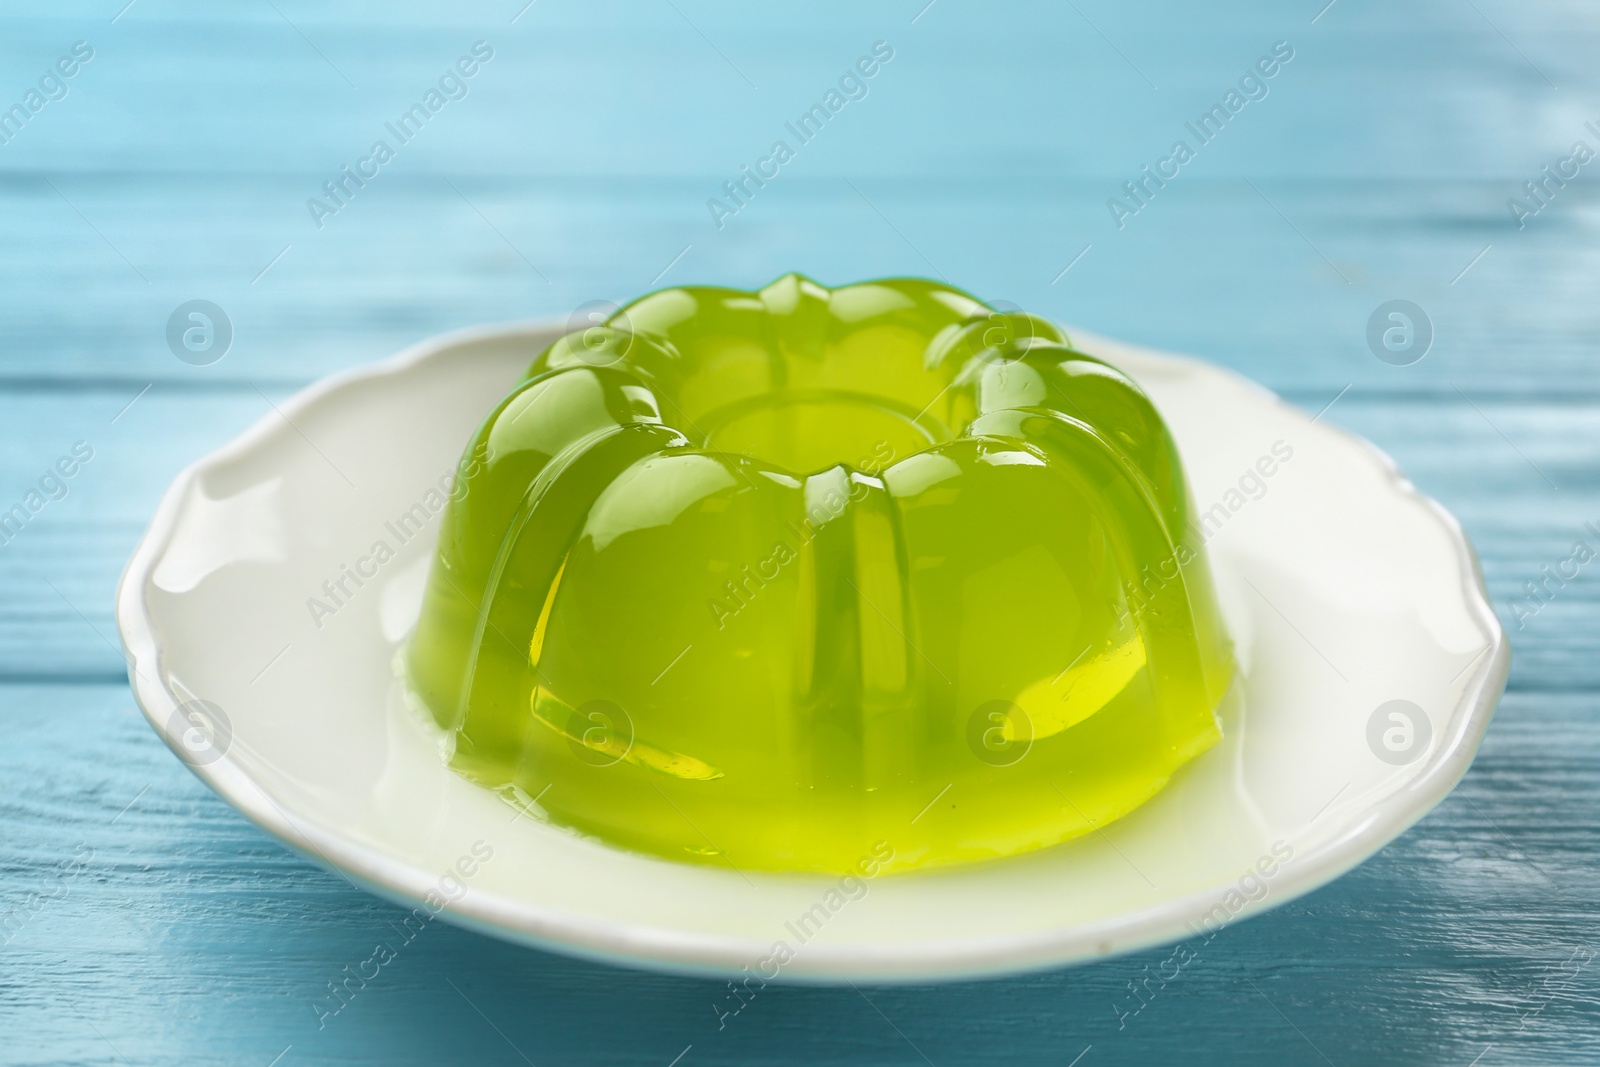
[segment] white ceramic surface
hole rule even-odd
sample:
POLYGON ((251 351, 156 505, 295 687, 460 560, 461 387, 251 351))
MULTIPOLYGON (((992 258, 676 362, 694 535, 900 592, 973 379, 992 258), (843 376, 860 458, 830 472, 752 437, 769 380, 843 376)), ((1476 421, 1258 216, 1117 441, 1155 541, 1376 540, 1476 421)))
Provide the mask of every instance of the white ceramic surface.
POLYGON ((1219 368, 1074 333, 1076 344, 1123 367, 1147 389, 1175 432, 1210 536, 1208 545, 1243 671, 1224 713, 1225 738, 1138 812, 1080 841, 1025 857, 941 873, 877 877, 835 909, 831 878, 749 875, 636 856, 558 831, 453 774, 392 687, 391 658, 415 616, 438 519, 402 543, 392 524, 452 470, 472 430, 559 328, 541 322, 465 332, 425 343, 385 363, 324 381, 279 405, 238 440, 186 469, 169 490, 124 576, 116 605, 134 692, 149 722, 211 788, 266 830, 377 892, 409 904, 447 899, 442 915, 472 928, 577 955, 672 971, 733 974, 746 967, 798 981, 927 981, 1055 967, 1196 936, 1320 886, 1368 857, 1440 802, 1469 766, 1505 682, 1509 656, 1469 547, 1452 517, 1413 489, 1377 449, 1276 400, 1268 391, 1219 368), (1409 763, 1380 759, 1368 736, 1375 709, 1399 698, 1424 711, 1432 739, 1409 763), (306 601, 381 540, 397 552, 334 616, 315 621, 306 601), (198 699, 220 708, 224 729, 198 731, 179 706, 198 699), (1270 476, 1249 475, 1276 444, 1293 452, 1270 476))

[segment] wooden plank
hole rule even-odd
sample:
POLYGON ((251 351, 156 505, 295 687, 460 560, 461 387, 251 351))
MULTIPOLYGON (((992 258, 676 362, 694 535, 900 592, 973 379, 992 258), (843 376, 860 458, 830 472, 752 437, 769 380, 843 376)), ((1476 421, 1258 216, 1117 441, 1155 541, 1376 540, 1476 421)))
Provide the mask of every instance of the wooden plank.
MULTIPOLYGON (((14 393, 0 437, 0 506, 23 500, 47 468, 81 440, 95 455, 67 484, 67 496, 49 504, 0 551, 0 584, 14 593, 0 602, 0 677, 112 677, 120 670, 110 592, 169 479, 186 463, 230 438, 269 410, 266 398, 280 399, 285 390, 170 391, 164 384, 154 387, 118 417, 129 398, 120 393, 14 393)), ((1511 685, 1563 688, 1600 685, 1600 662, 1592 654, 1592 620, 1600 609, 1600 588, 1590 567, 1579 568, 1575 580, 1549 582, 1543 569, 1563 566, 1579 540, 1600 554, 1600 537, 1584 525, 1600 521, 1595 495, 1600 471, 1600 402, 1569 398, 1560 405, 1456 394, 1416 397, 1372 396, 1352 388, 1323 418, 1364 434, 1391 454, 1416 484, 1458 514, 1480 554, 1497 612, 1514 637, 1516 666, 1511 685), (1549 590, 1528 601, 1527 581, 1549 590)), ((1296 393, 1311 408, 1327 403, 1318 393, 1296 393)))
MULTIPOLYGON (((28 1055, 8 1062, 267 1063, 289 1043, 300 1063, 520 1062, 506 1038, 533 1062, 665 1063, 692 1042, 696 1063, 923 1062, 853 989, 769 989, 720 1031, 711 1005, 728 996, 724 984, 635 973, 518 948, 441 924, 427 928, 320 1030, 314 1004, 379 942, 400 943, 394 925, 404 913, 276 846, 205 790, 152 736, 121 686, 0 686, 0 781, 26 785, 0 794, 0 909, 27 910, 29 892, 50 896, 3 947, 0 1026, 28 1034, 28 1055), (94 850, 75 878, 51 873, 94 850)), ((1232 1047, 1244 1032, 1263 1063, 1319 1063, 1311 1042, 1335 1063, 1469 1062, 1492 1043, 1501 1062, 1587 1063, 1600 1054, 1600 1003, 1594 966, 1569 973, 1600 936, 1590 877, 1600 828, 1581 816, 1600 800, 1592 770, 1600 747, 1589 694, 1515 693, 1508 698, 1466 783, 1431 816, 1356 872, 1307 897, 1221 933, 1175 976, 1169 947, 1090 967, 1002 982, 864 992, 933 1063, 1065 1063, 1091 1042, 1096 1063, 1170 1062, 1232 1047), (1148 986, 1142 1011, 1127 986, 1165 972, 1148 986)))
POLYGON ((1534 228, 1518 234, 1503 206, 1516 182, 1383 181, 1366 186, 1261 178, 1270 205, 1241 178, 1194 178, 1149 207, 1148 228, 1118 232, 1100 217, 1114 181, 1018 178, 996 199, 972 181, 875 178, 848 181, 797 175, 719 233, 705 218, 703 203, 721 179, 516 179, 445 172, 397 172, 320 233, 299 217, 310 176, 156 178, 28 174, 0 185, 0 217, 20 243, 60 249, 59 265, 12 278, 0 319, 7 350, 0 386, 135 390, 151 380, 189 388, 211 383, 298 382, 385 356, 432 334, 477 323, 570 313, 586 300, 625 300, 656 285, 709 281, 754 287, 796 267, 830 284, 889 274, 939 274, 990 299, 1003 299, 1106 334, 1210 358, 1276 387, 1332 395, 1344 386, 1446 395, 1455 387, 1504 395, 1596 395, 1589 339, 1600 329, 1600 309, 1576 280, 1600 272, 1600 246, 1581 237, 1595 195, 1577 186, 1534 228), (1436 334, 1428 357, 1411 368, 1384 365, 1367 348, 1367 322, 1379 305, 1398 297, 1423 306, 1436 334), (199 368, 180 361, 166 345, 166 321, 180 304, 199 297, 221 305, 233 326, 232 348, 220 362, 199 368), (48 177, 152 281, 148 284, 45 183, 48 177), (77 301, 52 298, 69 287, 93 295, 93 316, 77 301), (1488 245, 1492 249, 1454 286, 1450 282, 1488 245))

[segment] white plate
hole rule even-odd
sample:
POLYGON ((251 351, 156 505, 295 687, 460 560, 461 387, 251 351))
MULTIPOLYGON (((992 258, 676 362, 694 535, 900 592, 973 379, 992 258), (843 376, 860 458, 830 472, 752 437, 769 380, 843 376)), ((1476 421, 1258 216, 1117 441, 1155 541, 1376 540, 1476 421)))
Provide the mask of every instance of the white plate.
POLYGON ((1123 367, 1147 389, 1176 434, 1208 530, 1212 562, 1243 671, 1224 713, 1224 739, 1144 807, 1095 835, 1029 856, 940 873, 876 877, 850 900, 827 877, 750 875, 651 859, 578 838, 520 812, 451 772, 392 690, 391 658, 415 616, 438 520, 402 544, 392 524, 452 470, 472 431, 559 327, 538 323, 463 332, 425 343, 385 363, 324 381, 280 405, 239 439, 184 471, 165 496, 119 587, 117 614, 135 695, 150 723, 210 787, 267 831, 380 893, 492 934, 576 955, 672 971, 725 974, 751 971, 800 981, 928 981, 1047 968, 1192 937, 1320 886, 1372 855, 1438 803, 1467 770, 1504 684, 1510 657, 1458 524, 1367 443, 1309 418, 1251 382, 1209 365, 1073 333, 1078 345, 1123 367), (398 552, 318 629, 306 602, 381 539, 398 552), (1380 705, 1408 700, 1423 713, 1411 734, 1380 705), (217 732, 185 718, 198 699, 221 709, 217 732), (1275 444, 1293 455, 1250 477, 1275 444))

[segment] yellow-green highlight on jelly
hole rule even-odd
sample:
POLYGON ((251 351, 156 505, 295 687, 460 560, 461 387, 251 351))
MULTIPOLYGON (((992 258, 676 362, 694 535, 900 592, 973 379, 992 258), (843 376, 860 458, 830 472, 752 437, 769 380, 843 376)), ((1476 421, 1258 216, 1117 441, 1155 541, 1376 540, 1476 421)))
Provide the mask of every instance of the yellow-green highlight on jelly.
POLYGON ((1056 325, 928 280, 890 279, 831 289, 792 273, 757 292, 687 286, 652 293, 547 348, 469 442, 405 663, 410 686, 454 742, 453 766, 479 783, 532 795, 549 821, 626 849, 745 871, 847 872, 887 841, 894 871, 971 862, 1044 849, 1104 826, 1150 799, 1181 766, 1220 740, 1216 708, 1235 670, 1177 449, 1142 389, 1112 366, 1076 351, 1056 325))

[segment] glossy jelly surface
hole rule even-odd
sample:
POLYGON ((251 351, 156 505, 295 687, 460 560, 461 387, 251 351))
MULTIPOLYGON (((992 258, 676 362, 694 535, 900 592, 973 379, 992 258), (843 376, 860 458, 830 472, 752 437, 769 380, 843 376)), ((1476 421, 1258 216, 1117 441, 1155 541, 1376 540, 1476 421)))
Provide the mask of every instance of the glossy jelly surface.
POLYGON ((1221 736, 1215 710, 1234 670, 1175 444, 1143 391, 1114 367, 1073 350, 1056 325, 927 280, 891 279, 831 289, 791 273, 758 292, 684 287, 655 292, 547 348, 470 442, 404 664, 413 690, 454 742, 453 766, 477 781, 532 798, 552 822, 629 849, 745 870, 833 872, 931 867, 1024 853, 1086 834, 1135 809, 1221 736))

